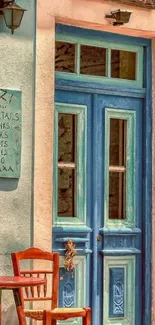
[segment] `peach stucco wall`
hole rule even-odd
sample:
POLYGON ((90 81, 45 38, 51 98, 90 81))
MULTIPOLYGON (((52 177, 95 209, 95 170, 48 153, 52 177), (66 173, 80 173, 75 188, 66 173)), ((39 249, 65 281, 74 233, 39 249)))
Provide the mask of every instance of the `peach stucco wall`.
MULTIPOLYGON (((53 151, 53 123, 54 101, 54 51, 55 29, 55 23, 58 22, 71 25, 129 35, 142 37, 155 38, 155 11, 141 9, 134 7, 125 6, 110 2, 105 2, 102 0, 41 0, 37 0, 37 20, 36 49, 37 53, 36 58, 36 99, 35 122, 35 156, 34 179, 34 245, 44 249, 51 249, 52 245, 51 231, 52 225, 52 173, 53 167, 52 163, 53 151), (111 11, 120 8, 132 10, 131 20, 127 25, 120 27, 114 27, 105 19, 105 15, 110 13, 111 11)), ((155 249, 153 244, 153 281, 152 285, 153 301, 155 304, 155 249)), ((153 225, 155 224, 155 206, 153 206, 153 225)), ((153 198, 155 190, 155 181, 153 178, 153 198)), ((153 226, 153 242, 155 238, 155 226, 153 226)), ((155 144, 155 136, 153 132, 153 149, 155 144)), ((155 51, 155 44, 153 41, 153 58, 155 51)), ((153 81, 153 95, 155 92, 153 81)), ((154 315, 152 324, 155 324, 154 315)), ((153 105, 153 115, 154 113, 154 103, 153 105)), ((153 150, 153 160, 155 155, 153 150)))

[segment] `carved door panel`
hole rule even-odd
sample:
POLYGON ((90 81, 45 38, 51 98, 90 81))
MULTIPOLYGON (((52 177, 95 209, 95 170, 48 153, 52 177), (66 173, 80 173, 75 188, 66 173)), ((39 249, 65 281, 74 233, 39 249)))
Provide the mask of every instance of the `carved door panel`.
POLYGON ((66 90, 60 84, 56 93, 55 118, 55 146, 56 150, 54 160, 55 165, 54 180, 53 248, 61 252, 60 289, 60 297, 59 302, 60 306, 69 307, 90 305, 92 309, 92 325, 122 324, 127 325, 141 324, 142 290, 142 245, 141 240, 142 218, 142 207, 140 203, 142 199, 142 166, 143 162, 142 139, 142 99, 134 97, 130 93, 125 96, 120 93, 117 95, 97 94, 81 91, 72 87, 72 91, 66 90), (65 244, 70 238, 76 246, 77 253, 73 260, 75 267, 69 273, 63 268, 65 244))

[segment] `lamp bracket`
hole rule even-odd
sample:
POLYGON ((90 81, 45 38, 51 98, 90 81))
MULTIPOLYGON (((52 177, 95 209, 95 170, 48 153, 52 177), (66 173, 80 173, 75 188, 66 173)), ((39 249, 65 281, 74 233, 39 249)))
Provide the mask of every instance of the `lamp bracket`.
POLYGON ((14 0, 0 0, 0 10, 2 7, 2 9, 8 6, 9 5, 14 3, 16 1, 14 0))
POLYGON ((14 3, 16 1, 14 0, 0 0, 0 11, 0 15, 3 15, 3 11, 1 9, 3 9, 9 5, 14 3))

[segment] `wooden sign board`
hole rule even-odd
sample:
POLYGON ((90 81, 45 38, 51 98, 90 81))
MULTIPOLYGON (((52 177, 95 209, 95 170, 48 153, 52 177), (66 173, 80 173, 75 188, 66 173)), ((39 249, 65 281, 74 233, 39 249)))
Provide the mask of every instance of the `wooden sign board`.
POLYGON ((21 160, 21 92, 16 90, 10 90, 0 89, 0 177, 11 178, 20 178, 21 160))

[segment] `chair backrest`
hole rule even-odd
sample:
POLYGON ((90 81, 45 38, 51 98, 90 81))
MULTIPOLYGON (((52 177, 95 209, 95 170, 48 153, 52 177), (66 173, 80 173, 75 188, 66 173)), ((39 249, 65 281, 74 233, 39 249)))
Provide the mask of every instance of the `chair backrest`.
POLYGON ((12 261, 14 273, 14 275, 19 276, 27 276, 32 277, 32 276, 44 278, 47 280, 45 285, 41 285, 36 288, 32 287, 21 290, 21 296, 23 306, 25 301, 45 301, 50 300, 52 309, 58 307, 58 301, 59 279, 59 253, 55 252, 54 253, 46 252, 34 247, 28 249, 24 251, 15 252, 11 254, 12 261), (29 269, 29 270, 21 268, 21 260, 40 260, 52 262, 50 264, 50 268, 46 269, 29 269), (51 289, 49 294, 47 289, 48 287, 48 276, 51 280, 50 287, 51 289))

